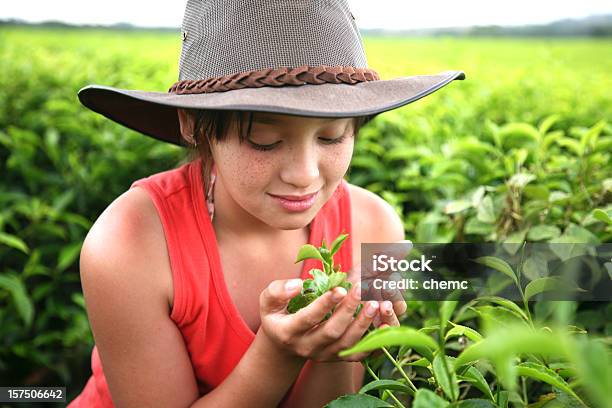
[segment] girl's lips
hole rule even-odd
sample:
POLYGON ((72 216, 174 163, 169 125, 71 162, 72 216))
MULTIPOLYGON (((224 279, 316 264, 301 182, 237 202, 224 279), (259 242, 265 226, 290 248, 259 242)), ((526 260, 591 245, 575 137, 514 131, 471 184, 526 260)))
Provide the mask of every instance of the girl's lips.
POLYGON ((306 200, 317 194, 319 192, 317 192, 310 194, 301 196, 287 195, 276 195, 270 194, 274 197, 282 198, 287 200, 294 201, 301 201, 306 200))
POLYGON ((310 208, 314 203, 318 195, 318 192, 312 194, 304 196, 278 196, 270 194, 271 197, 276 201, 284 208, 289 211, 294 212, 301 212, 306 210, 310 208))

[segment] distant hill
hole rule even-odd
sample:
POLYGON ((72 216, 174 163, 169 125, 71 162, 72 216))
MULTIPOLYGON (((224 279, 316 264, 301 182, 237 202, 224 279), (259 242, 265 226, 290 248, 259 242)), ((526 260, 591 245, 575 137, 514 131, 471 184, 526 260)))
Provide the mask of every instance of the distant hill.
MULTIPOLYGON (((554 36, 565 37, 612 37, 612 14, 597 15, 579 19, 565 19, 542 25, 502 26, 493 25, 489 26, 456 27, 406 30, 362 29, 361 31, 364 36, 378 36, 382 35, 405 36, 477 36, 526 37, 554 36)), ((180 31, 180 27, 165 27, 145 28, 126 23, 121 23, 110 25, 77 25, 56 21, 50 21, 39 23, 30 23, 17 19, 0 19, 0 26, 26 26, 46 28, 56 28, 103 29, 133 31, 153 31, 176 32, 180 31)))
POLYGON ((0 27, 5 26, 21 26, 28 27, 51 28, 74 29, 103 29, 129 31, 155 31, 180 32, 180 27, 142 27, 133 25, 129 23, 118 23, 110 25, 79 25, 67 23, 59 21, 48 21, 37 23, 32 23, 17 19, 0 19, 0 27))
POLYGON ((569 37, 608 37, 612 36, 612 14, 591 16, 579 19, 565 19, 541 25, 503 26, 498 26, 494 25, 488 26, 456 27, 424 29, 404 30, 362 30, 363 35, 395 35, 418 36, 478 36, 531 37, 550 36, 569 37))

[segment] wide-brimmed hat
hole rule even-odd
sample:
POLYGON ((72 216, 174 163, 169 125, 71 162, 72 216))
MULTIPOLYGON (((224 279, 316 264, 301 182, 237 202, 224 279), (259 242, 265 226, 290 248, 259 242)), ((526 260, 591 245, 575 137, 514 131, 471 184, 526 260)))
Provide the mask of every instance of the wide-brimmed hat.
POLYGON ((381 80, 377 72, 368 67, 360 34, 346 0, 188 0, 182 27, 182 50, 179 63, 179 80, 166 92, 121 89, 93 84, 80 90, 78 96, 82 104, 112 120, 144 134, 173 144, 182 145, 177 108, 254 111, 316 117, 348 117, 373 115, 409 104, 437 90, 456 79, 465 79, 462 71, 449 71, 433 75, 423 75, 381 80))

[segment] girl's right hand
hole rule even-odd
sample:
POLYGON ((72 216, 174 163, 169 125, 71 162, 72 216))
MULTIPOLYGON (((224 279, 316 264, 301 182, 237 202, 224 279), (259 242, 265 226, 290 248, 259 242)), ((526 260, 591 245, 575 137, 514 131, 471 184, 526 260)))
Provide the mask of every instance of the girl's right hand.
POLYGON ((291 298, 300 293, 303 281, 299 279, 273 281, 260 295, 260 303, 261 331, 279 351, 294 356, 317 361, 361 361, 370 353, 360 353, 341 358, 337 356, 339 352, 356 344, 368 329, 379 309, 379 302, 371 301, 366 303, 356 318, 354 314, 360 302, 361 291, 359 284, 355 285, 349 293, 343 288, 337 287, 327 292, 306 307, 293 314, 289 314, 286 308, 291 298), (328 320, 322 321, 335 305, 336 309, 328 320))

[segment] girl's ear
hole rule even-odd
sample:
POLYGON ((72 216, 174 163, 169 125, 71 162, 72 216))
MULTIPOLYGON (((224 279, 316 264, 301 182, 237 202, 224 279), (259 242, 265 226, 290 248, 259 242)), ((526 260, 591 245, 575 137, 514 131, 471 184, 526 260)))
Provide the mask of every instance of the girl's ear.
POLYGON ((191 145, 195 144, 194 136, 195 126, 195 118, 192 113, 185 109, 177 108, 178 118, 179 118, 180 130, 182 137, 191 145))

